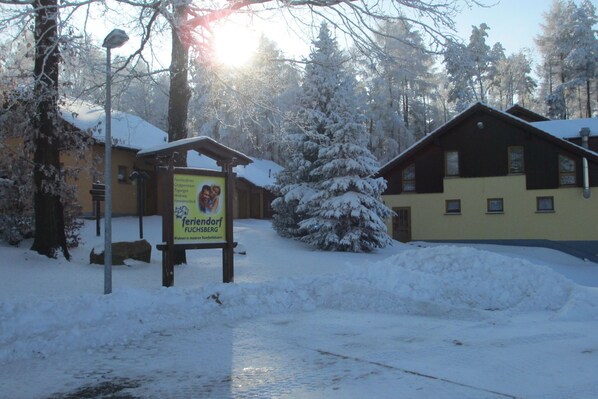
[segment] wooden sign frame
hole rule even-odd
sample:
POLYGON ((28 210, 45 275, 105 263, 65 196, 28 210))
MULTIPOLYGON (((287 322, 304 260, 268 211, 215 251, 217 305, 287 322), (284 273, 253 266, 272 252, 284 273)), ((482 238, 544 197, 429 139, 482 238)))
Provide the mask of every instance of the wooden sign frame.
POLYGON ((232 164, 221 164, 223 172, 201 169, 174 167, 172 157, 168 166, 160 169, 163 173, 162 190, 166 197, 165 212, 162 219, 163 244, 156 246, 162 253, 163 261, 162 286, 169 287, 174 285, 174 251, 179 250, 208 249, 222 249, 223 283, 234 283, 234 249, 235 245, 233 237, 233 209, 234 181, 235 175, 232 171, 232 164), (225 238, 224 242, 216 242, 175 244, 174 229, 175 214, 174 209, 174 178, 175 174, 224 178, 224 218, 225 238))
POLYGON ((163 176, 161 191, 166 197, 165 212, 163 219, 163 243, 157 245, 157 249, 163 252, 163 286, 169 287, 174 285, 174 252, 179 249, 197 249, 222 248, 223 282, 228 283, 234 282, 234 248, 236 244, 233 239, 233 204, 235 175, 232 168, 239 165, 247 165, 253 162, 248 156, 221 144, 209 137, 203 136, 197 136, 175 141, 142 150, 137 153, 137 157, 151 160, 160 166, 159 170, 163 176), (179 168, 174 168, 174 159, 180 154, 186 154, 190 149, 217 161, 216 162, 223 172, 211 171, 211 173, 217 173, 225 178, 225 233, 225 242, 213 243, 175 244, 173 224, 174 178, 175 170, 187 173, 205 173, 209 171, 203 169, 179 168))

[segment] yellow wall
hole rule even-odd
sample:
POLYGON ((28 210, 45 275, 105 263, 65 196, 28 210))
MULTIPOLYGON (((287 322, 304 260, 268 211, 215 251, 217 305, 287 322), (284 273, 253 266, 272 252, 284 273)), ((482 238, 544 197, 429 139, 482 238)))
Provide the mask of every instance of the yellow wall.
MULTIPOLYGON (((111 174, 112 178, 111 182, 112 186, 112 213, 118 215, 132 215, 137 213, 137 188, 136 183, 130 181, 129 176, 134 169, 139 167, 141 163, 136 160, 136 151, 117 148, 112 148, 112 161, 111 174), (120 182, 118 178, 118 170, 119 166, 126 166, 126 174, 124 182, 120 182)), ((80 175, 78 182, 79 197, 84 213, 93 213, 93 204, 90 193, 93 177, 89 172, 85 171, 80 175)), ((99 176, 100 183, 104 183, 104 160, 105 154, 103 145, 95 145, 92 147, 93 157, 89 156, 86 159, 86 166, 91 164, 93 158, 97 164, 96 168, 99 176)), ((146 190, 150 190, 150 184, 154 185, 148 181, 146 190)), ((101 205, 102 213, 104 204, 102 201, 101 205)), ((144 168, 151 172, 151 168, 144 168)), ((146 204, 146 209, 148 209, 149 204, 146 204)))
MULTIPOLYGON (((113 214, 117 215, 124 214, 137 214, 137 190, 136 185, 129 181, 128 176, 134 169, 136 161, 136 151, 117 148, 112 148, 112 172, 113 214), (126 166, 127 170, 126 183, 120 183, 117 178, 119 165, 126 166)), ((96 171, 96 178, 103 184, 104 176, 104 145, 94 144, 82 159, 78 159, 68 152, 61 152, 60 157, 61 164, 65 169, 74 167, 80 170, 75 181, 70 183, 76 183, 77 195, 84 214, 93 214, 93 203, 89 192, 92 187, 92 181, 94 180, 93 171, 96 171)), ((16 151, 22 151, 22 138, 11 138, 6 141, 7 146, 16 151)), ((103 214, 104 202, 102 202, 101 209, 103 214)))
MULTIPOLYGON (((525 175, 478 178, 444 178, 444 193, 432 194, 407 194, 383 196, 383 200, 389 208, 400 207, 411 207, 411 240, 452 240, 519 239, 580 240, 598 240, 598 188, 592 188, 592 196, 589 200, 582 198, 582 188, 563 188, 551 190, 526 190, 525 175), (555 211, 550 213, 536 212, 536 197, 553 196, 555 211), (487 214, 487 202, 488 198, 503 198, 504 214, 487 214), (445 201, 450 199, 461 199, 461 215, 445 215, 445 201)), ((391 221, 387 220, 389 233, 392 227, 391 221)))

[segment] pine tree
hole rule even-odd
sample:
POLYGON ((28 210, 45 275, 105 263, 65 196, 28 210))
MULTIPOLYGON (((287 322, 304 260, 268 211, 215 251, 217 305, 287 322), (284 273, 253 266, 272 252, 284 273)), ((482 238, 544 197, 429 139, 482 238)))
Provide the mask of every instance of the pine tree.
POLYGON ((300 236, 301 240, 320 249, 345 251, 366 252, 385 246, 390 242, 383 219, 391 214, 380 200, 380 196, 385 187, 384 180, 371 178, 379 166, 367 147, 367 134, 362 104, 366 104, 357 95, 355 78, 347 71, 344 58, 326 24, 322 25, 307 66, 300 101, 299 121, 300 134, 296 135, 297 154, 287 172, 279 178, 279 191, 281 195, 274 203, 276 211, 285 210, 284 206, 290 206, 291 212, 278 214, 274 223, 276 229, 283 235, 300 236), (298 229, 292 227, 296 222, 298 229))
POLYGON ((313 186, 313 191, 307 204, 306 213, 309 217, 299 223, 300 230, 305 234, 301 240, 320 249, 341 251, 366 252, 388 245, 390 241, 383 219, 390 216, 390 210, 380 201, 380 195, 386 187, 384 179, 371 177, 378 168, 377 162, 367 147, 367 136, 364 113, 356 95, 356 83, 353 77, 347 74, 340 83, 330 104, 330 123, 325 127, 331 139, 329 144, 321 147, 318 153, 317 166, 312 173, 320 178, 313 186))
POLYGON ((318 178, 313 172, 317 162, 319 148, 328 142, 325 128, 329 122, 329 106, 338 85, 338 79, 337 75, 344 61, 335 40, 331 36, 327 25, 323 23, 318 37, 310 54, 298 100, 298 111, 285 124, 286 135, 289 139, 289 160, 286 164, 285 171, 277 176, 277 182, 274 188, 277 198, 272 204, 275 213, 273 219, 273 227, 281 236, 298 238, 302 235, 298 225, 299 221, 305 218, 307 204, 309 200, 313 184, 318 178))

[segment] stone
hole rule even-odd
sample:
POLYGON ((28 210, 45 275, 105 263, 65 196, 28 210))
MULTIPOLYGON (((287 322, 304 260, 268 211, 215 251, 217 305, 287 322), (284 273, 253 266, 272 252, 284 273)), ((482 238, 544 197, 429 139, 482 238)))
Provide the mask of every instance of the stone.
MULTIPOLYGON (((125 265, 124 261, 127 259, 132 259, 150 263, 151 257, 151 246, 147 240, 138 240, 131 242, 120 242, 112 243, 112 265, 125 265)), ((102 247, 101 249, 97 248, 92 249, 90 256, 90 264, 104 264, 104 248, 102 247)))

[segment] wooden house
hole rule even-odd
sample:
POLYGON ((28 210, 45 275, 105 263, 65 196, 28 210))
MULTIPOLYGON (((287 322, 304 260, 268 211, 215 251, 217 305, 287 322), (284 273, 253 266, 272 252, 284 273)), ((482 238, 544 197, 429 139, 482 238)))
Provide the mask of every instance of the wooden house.
MULTIPOLYGON (((137 159, 136 155, 139 150, 149 146, 154 146, 167 141, 167 133, 138 117, 120 111, 112 111, 112 187, 113 215, 132 215, 137 213, 137 186, 129 177, 133 171, 144 171, 149 175, 145 195, 145 214, 153 214, 157 213, 156 191, 154 166, 137 159)), ((77 100, 78 101, 68 101, 60 107, 60 122, 65 133, 63 136, 66 140, 75 135, 83 135, 90 139, 91 144, 82 157, 66 150, 60 152, 61 168, 73 168, 78 171, 76 181, 72 182, 76 187, 78 200, 83 216, 91 216, 95 211, 90 192, 93 183, 104 183, 105 137, 105 114, 104 107, 77 100)), ((13 152, 22 153, 23 141, 22 137, 9 137, 6 142, 13 152)))
MULTIPOLYGON (((113 110, 111 114, 112 160, 112 211, 115 216, 124 215, 133 215, 137 213, 137 183, 129 178, 133 171, 143 171, 149 175, 146 184, 144 196, 145 208, 145 215, 157 214, 157 189, 154 166, 142 160, 137 159, 136 155, 139 150, 164 143, 168 141, 167 133, 138 117, 127 113, 113 110)), ((93 144, 83 160, 76 160, 68 153, 61 155, 61 161, 66 166, 76 165, 82 170, 76 183, 78 188, 78 197, 84 216, 93 214, 94 209, 90 192, 93 183, 97 182, 104 183, 105 137, 105 112, 103 107, 80 101, 68 102, 61 110, 62 119, 75 130, 92 134, 93 144)))
POLYGON ((381 168, 377 175, 386 178, 388 185, 382 199, 396 214, 388 223, 389 231, 395 239, 405 242, 413 240, 440 241, 464 241, 514 243, 526 243, 548 241, 574 246, 590 246, 598 258, 598 154, 595 147, 584 148, 579 134, 580 130, 589 132, 589 142, 595 140, 598 130, 596 121, 548 121, 543 118, 527 118, 530 122, 511 114, 477 103, 419 141, 381 168))

